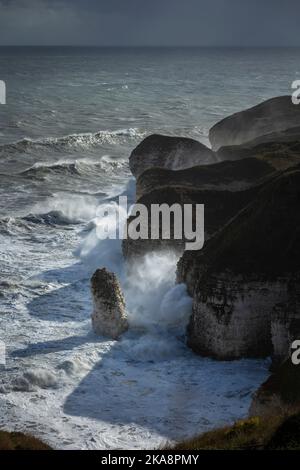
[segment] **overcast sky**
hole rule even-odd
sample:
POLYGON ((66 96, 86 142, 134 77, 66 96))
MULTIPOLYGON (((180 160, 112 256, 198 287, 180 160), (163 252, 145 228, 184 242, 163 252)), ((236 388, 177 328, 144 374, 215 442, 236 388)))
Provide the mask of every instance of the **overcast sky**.
POLYGON ((0 45, 99 45, 124 46, 128 45, 141 46, 145 45, 170 46, 174 45, 225 46, 300 46, 300 0, 0 0, 0 45))

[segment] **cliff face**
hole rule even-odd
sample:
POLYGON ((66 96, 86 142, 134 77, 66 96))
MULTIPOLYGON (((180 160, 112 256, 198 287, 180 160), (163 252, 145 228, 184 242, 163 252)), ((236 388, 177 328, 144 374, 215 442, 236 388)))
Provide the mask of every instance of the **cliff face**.
MULTIPOLYGON (((291 339, 295 337, 299 311, 299 288, 290 286, 298 284, 300 260, 300 218, 299 213, 300 163, 300 107, 293 105, 290 96, 275 98, 229 117, 214 126, 209 134, 215 152, 191 139, 152 135, 144 140, 132 153, 129 166, 137 180, 137 203, 147 207, 148 240, 123 240, 123 252, 127 261, 154 250, 172 250, 183 256, 178 264, 178 282, 185 282, 193 301, 193 312, 188 329, 188 344, 198 353, 222 359, 265 356, 272 353, 274 366, 288 357, 291 339), (151 208, 153 204, 163 205, 205 204, 205 248, 198 252, 184 252, 185 238, 177 240, 171 222, 171 236, 165 239, 161 230, 157 240, 151 239, 151 208)), ((128 219, 128 224, 137 219, 135 215, 128 219)))
POLYGON ((193 314, 188 329, 188 345, 196 352, 202 355, 207 355, 222 360, 236 359, 242 357, 265 357, 271 354, 272 350, 271 333, 271 321, 272 307, 276 301, 286 301, 286 285, 285 280, 274 282, 251 280, 245 281, 231 273, 224 272, 214 276, 210 276, 206 282, 201 283, 201 288, 195 293, 194 300, 193 314))
POLYGON ((279 142, 255 143, 251 142, 244 145, 238 145, 225 147, 221 147, 216 154, 219 161, 220 162, 208 165, 199 165, 182 170, 172 170, 164 168, 151 168, 146 170, 138 176, 136 184, 137 200, 143 196, 155 190, 176 187, 182 187, 203 190, 222 190, 235 191, 244 190, 250 187, 264 182, 266 178, 277 171, 283 171, 300 163, 300 129, 297 139, 290 142, 279 142))
POLYGON ((185 252, 178 265, 178 282, 186 282, 190 295, 194 298, 193 311, 188 330, 188 343, 197 352, 219 358, 226 359, 267 355, 281 348, 282 334, 276 336, 276 308, 290 301, 289 279, 298 277, 300 262, 300 225, 299 202, 300 168, 296 167, 281 174, 268 183, 257 195, 252 203, 243 210, 228 224, 207 242, 203 250, 199 252, 185 252))
MULTIPOLYGON (((182 207, 186 204, 205 204, 205 239, 207 240, 252 200, 262 185, 275 176, 277 172, 297 165, 300 161, 300 135, 298 135, 299 141, 285 142, 263 142, 252 146, 252 143, 221 148, 217 153, 217 158, 224 161, 208 164, 203 164, 202 152, 206 151, 194 141, 188 139, 160 136, 151 136, 143 141, 133 152, 131 158, 131 167, 137 178, 136 189, 136 196, 137 204, 144 204, 149 211, 152 204, 178 204, 182 207), (190 159, 192 147, 198 165, 182 169, 176 155, 179 147, 182 163, 188 166, 193 164, 194 158, 190 159)), ((180 256, 184 252, 185 240, 176 240, 172 234, 170 240, 164 240, 161 234, 158 240, 151 240, 150 227, 153 223, 149 216, 148 223, 149 227, 148 240, 123 240, 123 253, 126 259, 137 257, 154 250, 176 250, 180 256)), ((127 224, 129 224, 137 217, 130 217, 127 224)))
MULTIPOLYGON (((223 146, 238 145, 255 139, 259 137, 262 142, 265 135, 268 141, 268 134, 276 133, 279 133, 288 129, 295 128, 300 126, 300 107, 293 104, 290 96, 281 96, 266 101, 258 105, 228 117, 218 123, 210 130, 209 136, 213 151, 223 146)), ((273 140, 279 141, 279 136, 273 140)))
POLYGON ((171 170, 156 168, 149 169, 141 174, 137 180, 137 184, 136 188, 137 194, 137 199, 156 190, 162 190, 168 188, 184 188, 202 191, 206 190, 219 191, 241 191, 263 182, 265 178, 276 170, 271 161, 265 161, 261 158, 244 158, 243 160, 231 161, 223 161, 215 164, 198 166, 183 170, 171 170))
POLYGON ((290 348, 293 341, 300 338, 300 278, 298 277, 289 279, 287 283, 287 300, 278 304, 274 307, 272 315, 271 328, 272 341, 273 349, 272 353, 273 357, 273 368, 275 368, 289 358, 291 353, 290 348))

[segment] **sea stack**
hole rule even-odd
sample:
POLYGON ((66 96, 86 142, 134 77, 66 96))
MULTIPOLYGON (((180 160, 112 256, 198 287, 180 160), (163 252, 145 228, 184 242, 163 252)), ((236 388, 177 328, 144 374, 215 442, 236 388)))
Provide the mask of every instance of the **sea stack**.
POLYGON ((128 323, 126 313, 126 307, 124 297, 118 280, 115 274, 104 269, 98 269, 91 278, 91 287, 94 307, 92 315, 92 322, 93 328, 96 334, 114 339, 119 339, 120 335, 127 331, 128 327, 128 323))

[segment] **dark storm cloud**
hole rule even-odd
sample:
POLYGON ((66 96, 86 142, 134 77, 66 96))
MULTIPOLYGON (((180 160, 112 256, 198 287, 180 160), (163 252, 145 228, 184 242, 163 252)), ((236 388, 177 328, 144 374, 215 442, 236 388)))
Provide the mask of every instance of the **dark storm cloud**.
POLYGON ((0 44, 31 44, 44 45, 48 44, 143 45, 201 45, 205 46, 224 45, 247 46, 300 45, 299 24, 300 4, 298 0, 156 0, 149 1, 137 0, 0 0, 0 44))

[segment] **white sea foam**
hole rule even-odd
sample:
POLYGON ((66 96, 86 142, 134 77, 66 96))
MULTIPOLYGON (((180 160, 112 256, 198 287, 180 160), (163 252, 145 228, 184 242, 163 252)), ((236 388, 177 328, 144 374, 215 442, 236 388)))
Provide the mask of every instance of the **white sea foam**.
POLYGON ((31 392, 38 388, 46 389, 51 388, 57 388, 58 384, 57 378, 54 373, 48 371, 44 369, 36 369, 34 370, 29 370, 18 376, 14 378, 8 386, 4 391, 7 393, 11 390, 19 392, 31 392))
POLYGON ((129 273, 123 281, 123 284, 130 322, 133 327, 145 328, 151 331, 166 331, 176 326, 180 326, 183 334, 188 319, 191 312, 191 300, 187 295, 185 286, 175 286, 175 279, 176 267, 178 259, 175 253, 169 252, 164 253, 151 253, 146 255, 132 266, 129 273))
MULTIPOLYGON (((84 239, 77 253, 91 272, 99 267, 104 267, 118 274, 125 296, 130 325, 135 328, 157 329, 164 330, 176 326, 181 327, 183 332, 191 311, 191 300, 187 295, 185 285, 175 286, 175 275, 178 258, 174 252, 156 253, 149 253, 132 264, 129 269, 124 265, 121 242, 118 238, 112 239, 115 235, 116 229, 116 217, 105 217, 105 224, 108 238, 103 240, 99 239, 97 229, 98 225, 102 223, 102 219, 96 216, 93 220, 93 228, 84 239)), ((118 212, 118 217, 122 219, 122 224, 126 223, 127 212, 113 201, 103 202, 102 212, 112 213, 111 208, 118 212)), ((134 186, 131 182, 128 188, 131 200, 134 186)))

